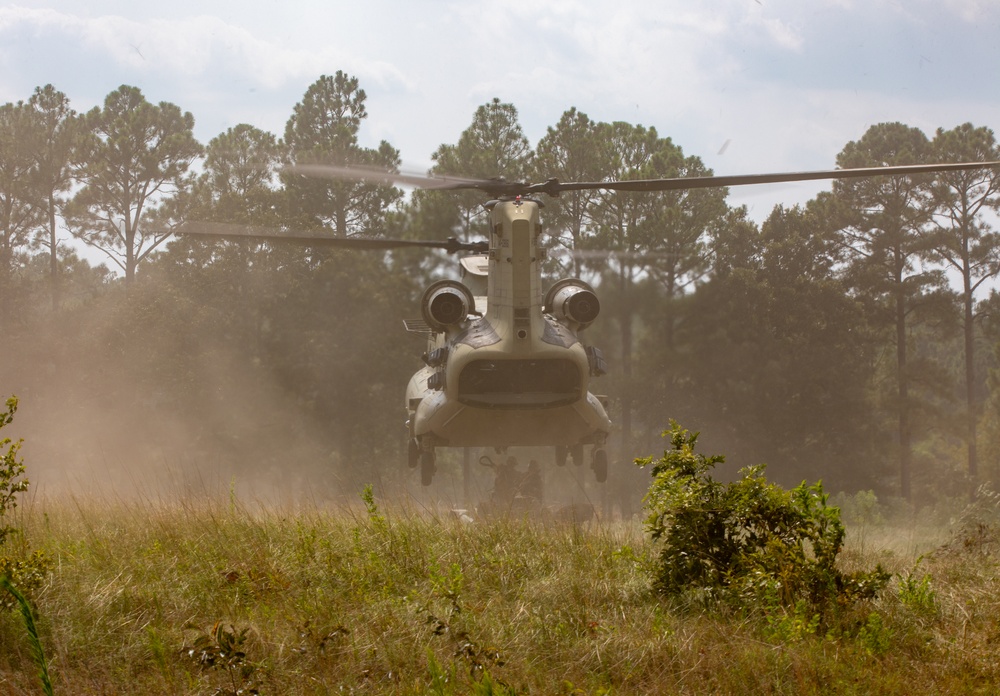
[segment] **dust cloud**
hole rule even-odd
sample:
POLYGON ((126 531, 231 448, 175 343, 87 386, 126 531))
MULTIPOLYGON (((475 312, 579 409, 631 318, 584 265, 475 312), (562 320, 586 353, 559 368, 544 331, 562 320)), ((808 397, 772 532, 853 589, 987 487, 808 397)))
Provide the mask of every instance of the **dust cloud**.
MULTIPOLYGON (((386 419, 399 433, 384 432, 380 442, 343 440, 361 423, 331 422, 317 413, 314 400, 331 396, 289 387, 273 367, 224 334, 182 328, 169 317, 131 326, 122 315, 124 298, 110 296, 82 310, 44 318, 0 336, 0 392, 19 397, 18 413, 3 435, 24 440, 21 452, 33 496, 45 499, 81 498, 169 501, 236 496, 242 501, 280 507, 357 505, 364 485, 371 484, 381 499, 426 510, 473 508, 493 498, 496 473, 480 463, 481 456, 506 459, 490 450, 440 449, 434 485, 425 488, 419 484, 419 471, 406 467, 403 397, 406 379, 386 385, 386 419)), ((544 502, 555 507, 574 505, 596 509, 608 506, 608 487, 597 485, 588 465, 555 467, 551 448, 515 450, 519 471, 525 471, 532 459, 542 464, 544 502)), ((420 354, 414 350, 412 370, 418 366, 420 354)))
POLYGON ((0 385, 4 398, 15 394, 19 400, 18 413, 3 435, 25 440, 20 451, 35 494, 47 497, 73 495, 162 498, 197 495, 215 495, 236 489, 242 497, 287 501, 298 497, 331 498, 343 494, 335 443, 298 396, 284 388, 264 369, 250 365, 241 350, 203 336, 181 335, 169 341, 123 336, 115 314, 119 308, 110 302, 70 321, 43 321, 3 336, 3 359, 0 363, 0 385), (176 351, 178 343, 193 342, 200 346, 179 360, 176 351))

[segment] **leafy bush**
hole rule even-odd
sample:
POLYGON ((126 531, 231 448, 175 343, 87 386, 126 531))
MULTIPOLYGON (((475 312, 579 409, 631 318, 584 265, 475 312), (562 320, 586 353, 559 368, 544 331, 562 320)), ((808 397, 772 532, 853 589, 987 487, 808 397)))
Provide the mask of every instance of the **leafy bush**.
POLYGON ((231 624, 228 629, 221 621, 216 623, 210 631, 201 631, 196 625, 190 624, 185 628, 199 632, 190 646, 185 646, 182 650, 192 661, 204 670, 213 670, 225 675, 225 684, 212 692, 213 696, 235 696, 259 694, 257 672, 259 665, 249 660, 245 651, 249 628, 244 628, 239 631, 231 624))
POLYGON ((871 571, 845 574, 835 566, 845 535, 838 508, 829 506, 821 484, 801 485, 789 491, 765 480, 763 465, 744 468, 735 482, 724 484, 712 479, 710 470, 725 457, 707 457, 695 452, 698 433, 691 434, 671 420, 670 447, 655 464, 652 457, 637 460, 638 466, 652 465, 653 480, 646 497, 647 529, 658 546, 659 560, 654 584, 657 590, 668 595, 689 594, 745 610, 756 608, 794 614, 802 626, 796 633, 810 633, 825 625, 832 612, 857 600, 874 597, 889 581, 890 576, 880 565, 871 571))
POLYGON ((879 656, 886 654, 892 646, 893 631, 884 622, 881 615, 873 611, 868 617, 865 623, 858 631, 857 640, 868 655, 879 656))
MULTIPOLYGON (((18 480, 24 472, 24 466, 17 456, 22 441, 12 442, 11 438, 3 438, 0 442, 0 451, 6 449, 0 461, 0 547, 4 544, 8 536, 14 532, 14 528, 3 524, 6 513, 16 508, 16 496, 28 489, 29 482, 25 479, 18 480)), ((17 397, 13 396, 7 399, 5 412, 0 412, 0 429, 10 424, 17 409, 18 402, 17 397)))
POLYGON ((869 490, 856 491, 853 495, 841 492, 832 497, 832 502, 841 510, 841 518, 849 525, 865 526, 870 525, 880 525, 886 523, 882 507, 874 491, 869 490))
MULTIPOLYGON (((25 558, 6 553, 8 538, 19 530, 4 523, 6 514, 16 508, 16 496, 28 489, 29 483, 27 479, 22 478, 25 468, 23 463, 17 455, 21 445, 21 440, 14 442, 9 438, 2 438, 0 442, 0 451, 4 451, 0 459, 0 578, 5 578, 22 592, 29 593, 41 586, 49 567, 47 559, 40 552, 36 552, 25 558)), ((6 410, 0 413, 0 429, 10 424, 17 409, 18 399, 13 396, 6 400, 6 410)), ((12 593, 2 592, 0 596, 0 609, 9 609, 15 606, 16 602, 12 593)))
POLYGON ((938 612, 936 593, 932 586, 931 574, 925 573, 917 577, 917 567, 922 559, 918 559, 917 563, 912 571, 904 575, 900 575, 897 592, 900 603, 921 618, 933 618, 938 612))

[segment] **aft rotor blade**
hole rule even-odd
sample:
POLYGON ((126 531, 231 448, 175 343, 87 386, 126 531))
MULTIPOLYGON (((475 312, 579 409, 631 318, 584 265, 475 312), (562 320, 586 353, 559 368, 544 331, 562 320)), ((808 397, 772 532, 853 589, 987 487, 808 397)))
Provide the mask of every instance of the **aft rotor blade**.
POLYGON ((355 237, 338 237, 314 235, 294 234, 268 228, 225 223, 203 222, 188 222, 176 229, 176 234, 214 239, 243 242, 252 241, 287 243, 310 247, 340 248, 366 250, 389 250, 408 247, 444 249, 450 253, 465 251, 481 253, 487 250, 487 242, 462 242, 454 238, 443 240, 413 240, 355 237))
POLYGON ((398 173, 372 168, 314 164, 301 164, 285 167, 283 171, 310 177, 354 181, 362 181, 379 184, 397 184, 427 189, 458 189, 477 188, 484 180, 447 176, 434 176, 409 173, 398 173))
POLYGON ((631 180, 608 182, 548 182, 536 185, 538 191, 548 193, 553 188, 556 193, 566 191, 600 189, 620 191, 658 191, 681 190, 820 180, 920 174, 976 169, 1000 166, 1000 161, 984 162, 948 163, 841 169, 800 172, 723 176, 687 177, 660 179, 631 180))
MULTIPOLYGON (((538 185, 507 181, 500 178, 482 179, 444 175, 424 175, 409 173, 399 173, 364 167, 350 167, 316 164, 305 164, 286 167, 283 171, 289 172, 309 177, 353 181, 363 181, 371 183, 410 186, 423 189, 446 191, 475 190, 497 197, 522 195, 530 193, 543 192, 555 195, 546 190, 538 189, 538 185)), ((552 179, 547 184, 556 180, 552 179)))

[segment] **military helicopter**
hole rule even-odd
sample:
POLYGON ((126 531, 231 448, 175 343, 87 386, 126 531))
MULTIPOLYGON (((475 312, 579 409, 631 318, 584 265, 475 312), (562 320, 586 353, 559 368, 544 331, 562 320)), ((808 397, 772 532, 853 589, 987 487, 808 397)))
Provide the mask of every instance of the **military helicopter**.
POLYGON ((438 280, 425 289, 420 302, 422 319, 406 322, 406 329, 427 335, 424 365, 413 375, 405 392, 409 467, 420 468, 422 485, 432 484, 438 447, 479 447, 504 452, 510 447, 535 446, 554 447, 556 463, 583 463, 585 447, 591 447, 591 467, 598 482, 607 481, 608 458, 605 446, 612 427, 606 398, 590 392, 590 380, 608 372, 601 349, 583 345, 578 334, 597 319, 601 306, 594 289, 580 278, 563 278, 544 290, 541 269, 546 252, 542 244, 541 195, 556 196, 563 192, 598 189, 616 191, 649 192, 847 178, 921 174, 998 166, 1000 161, 842 169, 787 173, 566 183, 553 179, 535 183, 414 175, 343 166, 299 165, 286 169, 294 174, 445 190, 479 190, 488 197, 489 239, 480 241, 422 240, 294 235, 231 225, 188 223, 178 232, 231 240, 255 239, 340 248, 387 250, 405 247, 437 248, 461 255, 462 280, 438 280))

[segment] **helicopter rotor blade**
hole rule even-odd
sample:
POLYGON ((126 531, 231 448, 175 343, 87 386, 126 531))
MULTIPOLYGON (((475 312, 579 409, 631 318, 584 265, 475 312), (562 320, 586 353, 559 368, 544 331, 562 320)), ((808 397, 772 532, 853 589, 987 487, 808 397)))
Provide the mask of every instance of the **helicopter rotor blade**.
POLYGON ((453 237, 446 240, 413 240, 355 237, 338 237, 290 233, 264 227, 212 222, 187 222, 174 230, 179 235, 240 242, 252 241, 289 243, 307 247, 341 248, 367 250, 389 250, 403 248, 433 248, 442 249, 450 253, 465 251, 475 253, 484 253, 489 248, 486 241, 462 242, 453 237))
POLYGON ((579 190, 602 189, 620 191, 666 191, 806 181, 920 174, 967 170, 1000 166, 1000 161, 984 162, 946 163, 858 168, 763 174, 672 178, 662 179, 630 180, 610 182, 557 182, 534 185, 538 191, 548 193, 550 188, 558 192, 579 190))
POLYGON ((344 166, 317 164, 299 164, 285 167, 283 171, 308 177, 355 181, 362 181, 379 184, 396 184, 434 190, 449 190, 475 188, 482 183, 490 181, 469 178, 392 172, 375 168, 351 166, 344 166))
MULTIPOLYGON (((476 179, 446 176, 430 176, 397 173, 370 168, 320 165, 294 165, 284 170, 306 176, 361 181, 383 184, 399 184, 437 190, 478 190, 497 197, 542 194, 557 196, 564 191, 601 190, 636 192, 657 192, 805 181, 922 174, 1000 167, 1000 161, 944 163, 824 170, 765 174, 691 177, 589 182, 561 182, 553 178, 541 183, 508 182, 501 179, 476 179)), ((263 227, 209 222, 188 222, 174 231, 178 234, 234 241, 251 240, 290 243, 310 247, 386 250, 402 248, 439 248, 451 253, 465 252, 484 253, 489 249, 487 241, 463 242, 453 237, 446 240, 413 240, 296 234, 263 227)))
POLYGON ((479 190, 496 197, 539 194, 546 194, 554 197, 565 191, 604 190, 631 192, 648 192, 684 190, 806 181, 921 174, 967 170, 1000 166, 998 161, 924 164, 761 174, 666 178, 591 182, 561 182, 553 178, 540 183, 510 182, 500 179, 477 179, 447 176, 429 176, 395 173, 371 168, 318 165, 295 165, 285 169, 305 176, 368 181, 385 184, 399 184, 438 190, 479 190))

